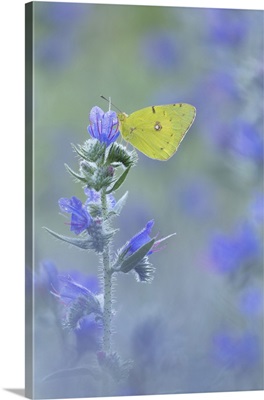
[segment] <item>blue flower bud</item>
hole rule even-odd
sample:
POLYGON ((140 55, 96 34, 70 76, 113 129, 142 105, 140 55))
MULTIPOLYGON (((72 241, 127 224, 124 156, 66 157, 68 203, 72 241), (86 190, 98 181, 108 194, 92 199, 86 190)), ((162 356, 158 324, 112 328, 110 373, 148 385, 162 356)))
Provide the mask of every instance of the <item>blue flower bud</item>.
POLYGON ((168 236, 157 241, 156 242, 156 237, 152 238, 150 236, 151 230, 154 224, 154 220, 150 220, 146 225, 144 229, 138 233, 119 250, 117 258, 113 267, 113 271, 120 271, 126 273, 133 270, 136 274, 137 280, 143 282, 149 282, 153 279, 154 267, 150 264, 148 260, 148 256, 157 251, 161 250, 163 248, 158 248, 159 244, 163 241, 174 235, 174 234, 168 236))
MULTIPOLYGON (((126 258, 133 254, 139 249, 147 243, 151 241, 152 239, 150 236, 151 231, 154 224, 154 220, 150 220, 146 225, 144 229, 138 233, 123 247, 122 252, 124 252, 126 258)), ((163 241, 175 234, 173 234, 168 236, 157 241, 155 239, 152 246, 149 250, 146 255, 149 255, 160 250, 162 250, 162 248, 158 248, 158 245, 163 241)), ((153 238, 156 239, 157 236, 153 238)))

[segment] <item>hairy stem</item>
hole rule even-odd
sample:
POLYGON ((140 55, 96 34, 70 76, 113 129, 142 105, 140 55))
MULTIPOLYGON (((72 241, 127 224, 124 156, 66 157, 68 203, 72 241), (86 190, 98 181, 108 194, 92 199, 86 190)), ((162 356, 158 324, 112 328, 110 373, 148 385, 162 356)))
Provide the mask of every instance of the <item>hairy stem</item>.
MULTIPOLYGON (((111 343, 111 328, 112 306, 112 275, 110 261, 110 247, 108 243, 104 249, 102 257, 103 263, 103 274, 104 296, 104 309, 103 316, 104 326, 103 349, 106 353, 110 353, 111 343)), ((106 192, 103 188, 101 196, 102 208, 102 213, 104 224, 107 217, 107 201, 106 192)))

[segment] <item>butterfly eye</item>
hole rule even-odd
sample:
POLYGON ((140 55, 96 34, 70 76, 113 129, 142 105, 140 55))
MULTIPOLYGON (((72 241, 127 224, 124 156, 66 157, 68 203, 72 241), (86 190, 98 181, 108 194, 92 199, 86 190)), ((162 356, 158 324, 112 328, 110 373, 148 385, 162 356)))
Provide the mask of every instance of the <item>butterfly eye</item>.
POLYGON ((162 128, 162 127, 161 123, 157 121, 154 126, 154 128, 156 131, 160 131, 162 128))

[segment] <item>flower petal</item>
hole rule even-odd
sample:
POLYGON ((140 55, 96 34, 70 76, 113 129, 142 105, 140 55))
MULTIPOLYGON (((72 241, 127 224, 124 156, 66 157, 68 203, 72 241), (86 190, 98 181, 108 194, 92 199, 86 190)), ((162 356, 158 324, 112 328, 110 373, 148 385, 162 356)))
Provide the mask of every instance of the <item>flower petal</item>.
POLYGON ((80 200, 74 196, 73 197, 69 199, 67 198, 60 198, 58 202, 60 207, 62 211, 66 212, 71 213, 82 207, 82 204, 81 200, 80 200))
POLYGON ((58 202, 60 207, 62 211, 72 214, 71 219, 71 228, 70 228, 74 233, 79 234, 83 231, 88 228, 91 223, 92 219, 90 215, 86 209, 84 207, 81 201, 77 197, 73 196, 73 197, 69 199, 65 198, 61 198, 58 202))
POLYGON ((102 143, 105 143, 107 146, 116 140, 120 133, 118 129, 119 123, 117 115, 114 111, 110 110, 108 112, 104 113, 102 109, 96 106, 91 109, 90 115, 90 124, 87 129, 90 135, 94 138, 98 140, 102 143))
POLYGON ((148 222, 143 230, 138 233, 130 240, 126 246, 127 251, 127 255, 129 255, 135 252, 136 251, 146 243, 150 241, 151 239, 150 235, 151 231, 152 228, 154 224, 154 220, 152 220, 148 222))
POLYGON ((90 114, 90 123, 92 124, 96 124, 103 118, 104 114, 103 110, 99 107, 97 106, 95 106, 91 109, 90 114))

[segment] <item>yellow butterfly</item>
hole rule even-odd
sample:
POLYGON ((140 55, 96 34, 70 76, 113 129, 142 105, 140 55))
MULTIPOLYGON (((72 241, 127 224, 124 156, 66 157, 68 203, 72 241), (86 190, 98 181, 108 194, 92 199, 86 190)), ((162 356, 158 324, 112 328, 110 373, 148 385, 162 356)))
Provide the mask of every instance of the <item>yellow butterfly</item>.
POLYGON ((119 126, 122 137, 136 148, 147 156, 151 158, 164 161, 169 159, 177 150, 182 140, 194 121, 196 113, 196 109, 191 105, 183 103, 176 103, 178 104, 161 105, 143 108, 129 115, 122 113, 118 114, 119 126))

